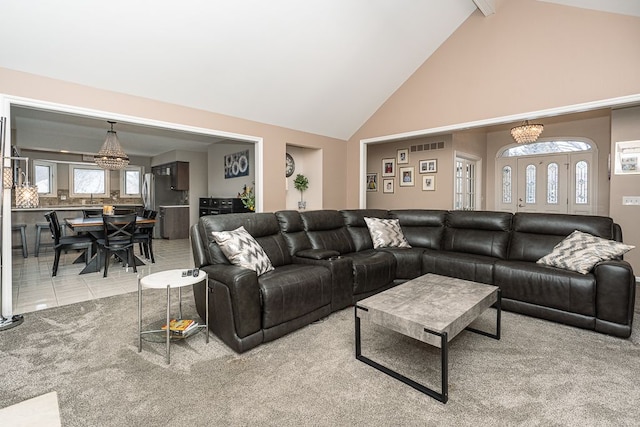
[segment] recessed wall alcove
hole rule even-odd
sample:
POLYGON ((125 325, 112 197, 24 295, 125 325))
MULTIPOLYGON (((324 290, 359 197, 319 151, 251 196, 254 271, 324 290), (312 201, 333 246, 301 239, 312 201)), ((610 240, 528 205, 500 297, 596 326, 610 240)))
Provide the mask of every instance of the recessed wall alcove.
POLYGON ((323 162, 322 149, 313 149, 287 144, 286 147, 286 152, 291 155, 294 160, 295 166, 293 173, 290 177, 285 177, 286 199, 286 209, 298 210, 298 203, 301 199, 299 191, 295 189, 293 182, 298 174, 302 174, 308 178, 309 182, 308 190, 304 192, 303 198, 306 203, 306 210, 317 210, 323 208, 322 193, 323 195, 323 178, 322 174, 323 162))

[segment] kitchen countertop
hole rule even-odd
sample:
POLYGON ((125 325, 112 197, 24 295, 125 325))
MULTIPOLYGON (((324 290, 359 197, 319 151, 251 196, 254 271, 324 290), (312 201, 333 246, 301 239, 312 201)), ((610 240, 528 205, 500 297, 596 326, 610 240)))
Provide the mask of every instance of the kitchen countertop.
POLYGON ((185 207, 189 207, 189 205, 160 205, 159 208, 176 208, 185 207))
MULTIPOLYGON (((13 212, 28 212, 33 211, 35 212, 42 211, 42 212, 54 210, 59 211, 76 211, 86 209, 101 209, 103 205, 101 204, 89 204, 85 205, 78 205, 68 206, 70 205, 51 206, 32 208, 16 208, 14 207, 10 210, 13 212)), ((113 207, 141 207, 141 204, 117 204, 113 207)))

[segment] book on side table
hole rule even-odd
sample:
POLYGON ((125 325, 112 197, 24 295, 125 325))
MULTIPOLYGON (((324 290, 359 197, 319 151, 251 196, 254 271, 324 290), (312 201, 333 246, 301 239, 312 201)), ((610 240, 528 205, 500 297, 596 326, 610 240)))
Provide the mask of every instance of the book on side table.
MULTIPOLYGON (((184 337, 189 336, 193 332, 197 330, 198 323, 191 319, 171 319, 169 325, 170 335, 178 337, 184 337)), ((168 325, 164 324, 161 329, 166 331, 168 325)))

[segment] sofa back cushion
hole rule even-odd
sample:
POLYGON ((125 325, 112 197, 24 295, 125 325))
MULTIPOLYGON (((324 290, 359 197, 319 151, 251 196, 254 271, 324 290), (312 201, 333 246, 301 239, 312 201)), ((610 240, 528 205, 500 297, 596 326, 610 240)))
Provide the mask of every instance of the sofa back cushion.
POLYGON ((366 217, 386 219, 388 218, 388 214, 386 210, 370 209, 358 209, 354 210, 342 210, 339 212, 343 215, 344 222, 355 246, 355 251, 360 251, 374 248, 369 230, 364 219, 366 217))
POLYGON ((275 213, 277 219, 283 236, 288 246, 290 254, 292 256, 304 250, 310 249, 312 248, 311 243, 304 229, 304 224, 300 215, 299 211, 291 210, 283 210, 275 213))
POLYGON ((287 245, 280 231, 278 222, 274 213, 239 213, 237 214, 211 215, 200 217, 198 225, 200 239, 206 239, 207 259, 209 264, 229 263, 227 259, 216 243, 212 235, 212 231, 227 231, 234 230, 243 225, 250 235, 255 238, 269 258, 274 267, 291 263, 291 259, 287 245))
POLYGON ((390 218, 398 219, 403 230, 404 235, 410 245, 414 247, 436 249, 441 249, 446 221, 447 210, 407 210, 393 210, 389 211, 390 218))
POLYGON ((595 216, 560 214, 528 213, 515 213, 513 221, 513 229, 509 252, 509 259, 534 262, 553 251, 555 246, 576 230, 606 239, 615 239, 613 219, 607 217, 595 216))
POLYGON ((313 249, 323 249, 334 250, 341 254, 351 253, 355 251, 355 245, 345 225, 342 214, 336 210, 319 210, 317 211, 309 211, 300 213, 304 226, 306 232, 313 249))
POLYGON ((507 259, 512 218, 512 214, 505 212, 477 211, 449 211, 447 215, 447 227, 444 234, 443 245, 443 250, 489 256, 502 259, 507 259))

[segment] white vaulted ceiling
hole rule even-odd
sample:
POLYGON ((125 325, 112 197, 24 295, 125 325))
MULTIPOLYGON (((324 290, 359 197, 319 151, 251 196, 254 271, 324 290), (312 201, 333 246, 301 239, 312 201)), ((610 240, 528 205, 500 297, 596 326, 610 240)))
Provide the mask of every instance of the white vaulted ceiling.
MULTIPOLYGON (((0 66, 81 84, 347 140, 476 9, 474 0, 160 0, 4 0, 0 13, 0 66)), ((638 11, 638 1, 588 0, 556 0, 557 3, 630 14, 638 11)), ((482 4, 493 5, 493 0, 483 0, 482 4)))

